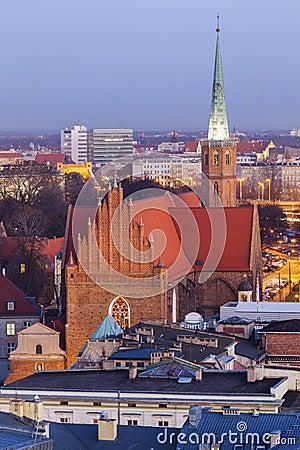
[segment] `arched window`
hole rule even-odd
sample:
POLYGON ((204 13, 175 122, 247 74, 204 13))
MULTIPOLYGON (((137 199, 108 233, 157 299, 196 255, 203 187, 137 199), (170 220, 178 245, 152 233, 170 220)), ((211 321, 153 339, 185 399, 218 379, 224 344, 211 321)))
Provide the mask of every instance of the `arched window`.
POLYGON ((214 194, 218 194, 219 193, 218 182, 215 182, 214 185, 214 194))
POLYGON ((205 151, 204 160, 205 165, 208 165, 208 153, 206 152, 205 151))
POLYGON ((225 158, 225 163, 226 165, 230 165, 230 152, 228 151, 226 151, 225 158))
POLYGON ((110 305, 109 309, 109 313, 115 320, 120 326, 123 330, 130 326, 130 310, 129 306, 127 302, 124 298, 120 297, 118 297, 114 299, 110 305))
POLYGON ((43 370, 43 364, 41 363, 37 363, 35 367, 35 371, 36 369, 38 371, 43 370))
POLYGON ((39 343, 37 346, 36 344, 36 354, 42 354, 42 347, 39 343))
POLYGON ((214 166, 218 166, 219 164, 219 154, 218 152, 214 152, 213 158, 213 162, 214 166))

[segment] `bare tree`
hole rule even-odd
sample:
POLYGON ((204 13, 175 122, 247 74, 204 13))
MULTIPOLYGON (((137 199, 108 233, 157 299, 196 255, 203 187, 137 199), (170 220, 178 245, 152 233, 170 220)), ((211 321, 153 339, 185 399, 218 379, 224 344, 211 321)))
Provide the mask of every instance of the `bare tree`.
POLYGON ((41 212, 32 208, 28 206, 24 205, 25 206, 20 206, 13 216, 8 224, 8 228, 12 235, 18 236, 27 237, 43 236, 45 232, 46 228, 46 222, 45 218, 41 212))

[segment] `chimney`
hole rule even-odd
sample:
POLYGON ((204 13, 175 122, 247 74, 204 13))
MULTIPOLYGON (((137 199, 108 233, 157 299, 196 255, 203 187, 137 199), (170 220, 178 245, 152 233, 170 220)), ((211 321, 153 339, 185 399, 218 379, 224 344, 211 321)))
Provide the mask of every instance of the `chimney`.
POLYGON ((260 381, 264 379, 264 369, 262 365, 257 365, 259 366, 251 366, 247 368, 247 382, 251 382, 260 381))
POLYGON ((202 408, 199 406, 194 406, 189 409, 189 427, 194 428, 196 428, 201 419, 202 415, 202 408))
POLYGON ((131 366, 129 369, 129 379, 135 379, 137 376, 137 367, 135 366, 131 366))
POLYGON ((197 368, 195 371, 195 380, 197 381, 201 381, 202 379, 202 368, 197 368))
POLYGON ((107 419, 105 420, 101 419, 99 420, 98 421, 98 441, 114 441, 117 437, 117 423, 116 419, 107 419))
POLYGON ((103 370, 110 371, 114 371, 115 369, 115 362, 114 360, 104 359, 103 358, 102 365, 103 370))
POLYGON ((254 366, 249 366, 247 369, 247 381, 248 383, 252 383, 256 381, 256 371, 254 366))

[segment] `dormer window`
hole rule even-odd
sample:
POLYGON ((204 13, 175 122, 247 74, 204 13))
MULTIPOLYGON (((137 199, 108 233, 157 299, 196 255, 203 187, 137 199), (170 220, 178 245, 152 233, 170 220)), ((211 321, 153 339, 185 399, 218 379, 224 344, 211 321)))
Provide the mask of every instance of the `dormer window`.
POLYGON ((7 311, 14 311, 15 309, 15 301, 13 300, 7 300, 6 303, 6 307, 7 311))

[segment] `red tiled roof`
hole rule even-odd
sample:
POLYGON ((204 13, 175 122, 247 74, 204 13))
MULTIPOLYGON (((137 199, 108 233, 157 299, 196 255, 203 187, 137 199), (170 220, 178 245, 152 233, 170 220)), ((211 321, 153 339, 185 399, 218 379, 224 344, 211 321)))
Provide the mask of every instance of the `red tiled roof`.
POLYGON ((48 163, 53 163, 51 164, 59 163, 63 163, 64 161, 65 156, 64 154, 54 153, 47 153, 49 154, 43 153, 39 153, 36 157, 35 162, 39 164, 48 163))
MULTIPOLYGON (((194 269, 196 260, 202 261, 201 265, 195 266, 200 272, 208 258, 211 247, 212 236, 210 218, 214 214, 218 214, 217 208, 208 209, 193 205, 196 194, 188 192, 180 195, 189 208, 184 208, 176 196, 167 193, 162 196, 141 200, 134 202, 135 220, 144 222, 145 236, 149 237, 152 233, 155 262, 161 254, 163 262, 169 269, 169 279, 174 280, 194 269), (183 252, 181 242, 181 237, 178 231, 178 223, 184 223, 185 249, 189 249, 187 253, 183 252), (195 245, 197 239, 199 233, 199 251, 195 245), (193 261, 188 259, 194 254, 193 261), (185 201, 188 196, 189 202, 185 201), (191 207, 188 203, 193 202, 191 207)), ((230 271, 237 271, 244 272, 250 270, 250 260, 252 233, 253 207, 244 207, 242 208, 225 208, 218 213, 222 214, 223 210, 226 224, 225 242, 220 242, 224 247, 217 265, 216 270, 221 272, 230 271)), ((76 257, 72 240, 71 225, 73 212, 71 208, 69 212, 68 238, 65 244, 65 254, 68 260, 71 250, 76 257)), ((217 234, 215 239, 220 239, 221 233, 217 234)), ((64 264, 68 263, 67 259, 64 264)))
POLYGON ((270 143, 271 142, 263 141, 253 141, 251 142, 238 142, 237 147, 237 152, 242 154, 247 153, 253 152, 258 153, 262 153, 267 147, 270 143))
POLYGON ((191 142, 186 142, 185 145, 185 151, 189 152, 193 152, 196 153, 197 151, 198 146, 198 142, 196 141, 189 141, 191 142))
POLYGON ((38 306, 35 306, 27 299, 25 294, 10 281, 10 280, 0 273, 0 314, 3 315, 13 316, 16 315, 35 315, 39 316, 40 312, 38 306), (7 310, 6 303, 7 300, 15 300, 15 309, 11 311, 7 310))
POLYGON ((22 155, 15 152, 0 152, 0 158, 9 159, 7 158, 16 159, 23 159, 23 156, 22 155))

